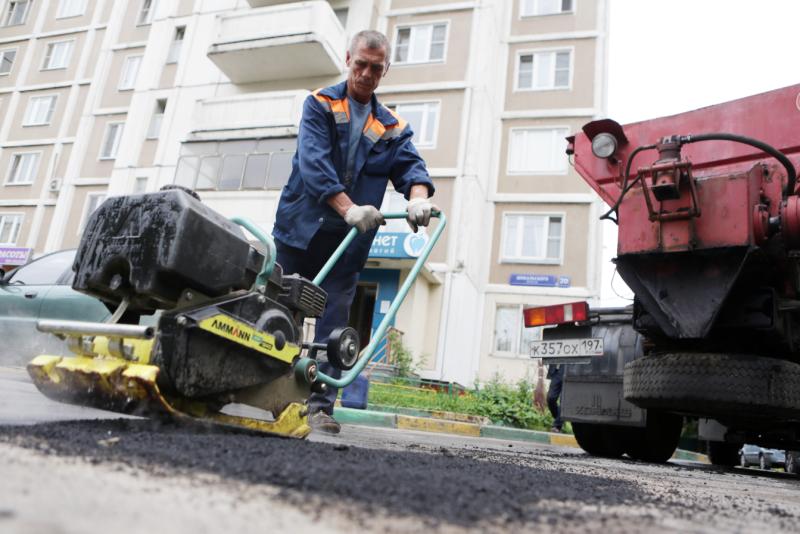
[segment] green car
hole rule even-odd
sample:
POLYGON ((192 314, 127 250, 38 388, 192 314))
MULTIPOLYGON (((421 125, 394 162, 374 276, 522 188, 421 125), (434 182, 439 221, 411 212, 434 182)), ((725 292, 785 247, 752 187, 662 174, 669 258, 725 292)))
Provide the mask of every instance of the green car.
POLYGON ((98 322, 106 320, 110 315, 108 308, 98 299, 76 292, 71 287, 73 276, 72 266, 76 250, 64 250, 45 255, 0 277, 0 346, 0 365, 24 366, 34 357, 40 354, 69 354, 66 342, 50 334, 39 333, 36 329, 36 321, 40 319, 61 319, 98 322))

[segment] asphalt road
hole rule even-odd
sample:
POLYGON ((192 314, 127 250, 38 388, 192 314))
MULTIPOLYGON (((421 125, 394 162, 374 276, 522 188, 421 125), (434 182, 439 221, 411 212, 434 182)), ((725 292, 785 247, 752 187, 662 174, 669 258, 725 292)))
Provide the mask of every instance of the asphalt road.
POLYGON ((0 369, 0 532, 220 532, 354 532, 470 531, 615 532, 792 532, 800 531, 800 481, 780 472, 735 469, 726 471, 688 462, 653 465, 624 460, 595 459, 575 449, 508 441, 347 426, 339 436, 314 435, 304 442, 166 424, 55 404, 40 396, 19 370, 0 369))

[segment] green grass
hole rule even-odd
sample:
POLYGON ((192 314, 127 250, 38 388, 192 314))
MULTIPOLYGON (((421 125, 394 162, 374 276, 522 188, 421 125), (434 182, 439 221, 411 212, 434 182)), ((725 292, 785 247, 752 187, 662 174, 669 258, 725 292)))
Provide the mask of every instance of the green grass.
POLYGON ((539 412, 533 404, 533 387, 529 382, 521 381, 514 385, 506 384, 498 380, 491 381, 481 387, 458 394, 417 387, 411 381, 400 379, 388 383, 370 382, 369 403, 393 407, 446 411, 487 417, 495 424, 533 430, 548 430, 552 424, 552 418, 548 412, 539 412))

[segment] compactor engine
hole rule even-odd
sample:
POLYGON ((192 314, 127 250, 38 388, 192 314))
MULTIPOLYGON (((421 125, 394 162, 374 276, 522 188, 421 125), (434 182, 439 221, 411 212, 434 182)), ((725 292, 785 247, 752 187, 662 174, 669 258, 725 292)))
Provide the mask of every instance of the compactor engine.
MULTIPOLYGON (((261 252, 251 245, 239 225, 219 215, 199 201, 193 193, 176 188, 154 193, 110 198, 92 214, 75 257, 73 289, 102 299, 114 313, 108 323, 84 323, 68 321, 40 321, 39 329, 67 338, 75 357, 41 355, 27 367, 40 391, 59 400, 141 415, 161 414, 197 418, 219 424, 238 426, 286 436, 303 437, 308 433, 306 400, 311 392, 326 387, 316 380, 315 344, 303 343, 303 320, 321 316, 327 296, 319 286, 298 276, 283 276, 268 238, 261 252), (303 348, 311 357, 301 358, 303 348)), ((330 337, 338 345, 327 352, 334 358, 343 357, 351 366, 358 351, 358 337, 352 329, 338 329, 330 337)))

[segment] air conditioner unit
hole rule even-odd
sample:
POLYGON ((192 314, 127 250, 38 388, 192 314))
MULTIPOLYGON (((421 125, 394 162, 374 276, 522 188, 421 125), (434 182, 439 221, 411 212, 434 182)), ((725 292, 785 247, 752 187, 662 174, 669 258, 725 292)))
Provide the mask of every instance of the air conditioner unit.
POLYGON ((51 192, 57 192, 60 190, 62 181, 60 178, 54 178, 49 181, 48 186, 48 190, 51 192))

